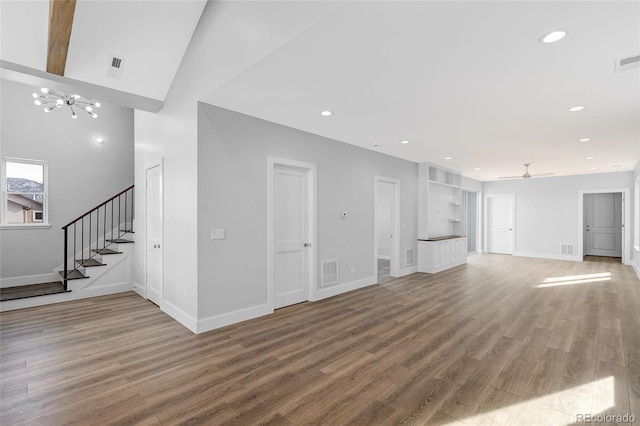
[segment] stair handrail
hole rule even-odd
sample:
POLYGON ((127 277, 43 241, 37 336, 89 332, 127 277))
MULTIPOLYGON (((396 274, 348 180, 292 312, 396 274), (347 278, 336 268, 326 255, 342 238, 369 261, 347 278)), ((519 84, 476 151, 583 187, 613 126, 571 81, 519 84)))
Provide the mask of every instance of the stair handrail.
POLYGON ((135 185, 131 185, 131 186, 123 190, 114 196, 105 201, 99 205, 90 210, 83 214, 78 217, 62 227, 61 229, 65 229, 81 219, 86 216, 92 213, 120 196, 125 193, 134 188, 135 185))
MULTIPOLYGON (((91 218, 93 213, 96 212, 96 251, 98 250, 99 234, 99 209, 105 207, 103 234, 103 248, 106 248, 106 237, 107 215, 106 206, 112 202, 112 210, 111 219, 113 225, 113 201, 119 199, 118 210, 118 215, 120 219, 120 198, 124 193, 125 197, 125 223, 127 215, 127 193, 131 190, 131 219, 133 222, 134 214, 134 208, 133 189, 135 185, 131 185, 87 212, 62 227, 64 235, 63 281, 64 291, 68 291, 68 276, 69 272, 68 263, 68 243, 69 237, 68 228, 73 224, 73 230, 74 267, 74 271, 76 270, 75 266, 76 260, 76 224, 80 221, 82 221, 81 225, 82 229, 81 245, 84 245, 84 218, 89 216, 89 228, 91 232, 91 218)), ((91 251, 92 240, 90 231, 89 236, 89 251, 91 251)), ((84 246, 81 247, 82 255, 82 264, 84 261, 84 246)), ((124 231, 127 232, 133 232, 133 229, 124 231)), ((113 236, 113 228, 111 231, 113 236)), ((118 235, 122 235, 120 231, 118 235)))

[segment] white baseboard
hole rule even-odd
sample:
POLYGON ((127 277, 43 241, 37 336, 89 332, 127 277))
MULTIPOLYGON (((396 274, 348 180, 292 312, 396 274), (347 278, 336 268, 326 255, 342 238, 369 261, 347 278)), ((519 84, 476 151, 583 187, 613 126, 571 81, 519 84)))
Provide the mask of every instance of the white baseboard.
POLYGON ((638 262, 633 262, 632 265, 635 271, 638 278, 639 280, 640 278, 640 264, 639 266, 638 262))
POLYGON ((197 320, 182 310, 171 303, 166 301, 161 301, 160 309, 181 324, 194 333, 197 333, 197 320))
POLYGON ((466 262, 466 256, 465 259, 457 262, 441 266, 434 267, 426 266, 420 266, 420 264, 417 268, 417 272, 428 273, 433 274, 459 266, 464 265, 466 262))
POLYGON ((401 269, 398 275, 398 277, 402 277, 408 275, 418 272, 418 268, 417 265, 413 265, 415 266, 412 266, 404 268, 401 269))
POLYGON ((210 317, 197 321, 195 333, 199 334, 205 332, 220 328, 229 325, 245 321, 273 313, 274 312, 273 307, 265 304, 239 310, 210 317))
POLYGON ((146 291, 145 287, 144 287, 139 284, 135 282, 133 282, 133 291, 140 295, 141 297, 146 298, 146 291))
POLYGON ((132 287, 131 283, 120 283, 115 285, 87 289, 79 291, 74 291, 43 296, 12 300, 0 302, 0 312, 40 306, 70 301, 107 295, 125 292, 132 291, 132 287))
POLYGON ((514 252, 512 256, 520 257, 543 258, 541 259, 559 260, 582 261, 581 257, 577 255, 568 255, 545 253, 523 252, 514 252))
POLYGON ((56 273, 48 273, 46 274, 42 274, 25 276, 4 278, 0 279, 0 288, 5 288, 9 287, 43 283, 51 282, 60 281, 60 275, 56 273))
POLYGON ((355 290, 369 286, 377 283, 376 277, 369 277, 364 279, 358 280, 320 289, 315 291, 315 296, 312 301, 316 301, 341 294, 347 292, 355 290))

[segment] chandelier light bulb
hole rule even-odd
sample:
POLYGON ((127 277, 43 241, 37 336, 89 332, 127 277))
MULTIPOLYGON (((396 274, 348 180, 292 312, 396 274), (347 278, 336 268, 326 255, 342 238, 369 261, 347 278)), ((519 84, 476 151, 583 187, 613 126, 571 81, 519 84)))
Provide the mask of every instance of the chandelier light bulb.
POLYGON ((94 106, 99 108, 101 105, 99 102, 95 102, 94 105, 94 106))
POLYGON ((102 137, 97 137, 95 140, 98 144, 102 144, 103 143, 103 139, 102 137))
POLYGON ((44 106, 43 110, 48 113, 57 108, 69 107, 72 119, 77 119, 77 111, 80 110, 97 119, 97 114, 93 113, 94 107, 99 105, 99 103, 77 94, 71 94, 60 92, 46 88, 41 88, 40 90, 41 94, 37 93, 33 93, 34 103, 38 106, 44 106))

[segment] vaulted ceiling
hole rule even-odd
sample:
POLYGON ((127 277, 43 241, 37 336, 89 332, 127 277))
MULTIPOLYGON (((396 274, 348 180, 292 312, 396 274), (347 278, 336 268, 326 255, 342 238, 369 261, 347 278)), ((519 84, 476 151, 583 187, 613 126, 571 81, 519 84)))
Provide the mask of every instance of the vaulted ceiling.
MULTIPOLYGON (((616 70, 618 60, 640 55, 640 2, 616 1, 521 1, 517 2, 455 1, 376 1, 328 2, 324 9, 317 4, 293 1, 272 3, 285 13, 277 19, 309 19, 309 8, 317 8, 317 22, 300 32, 292 33, 284 44, 256 58, 211 92, 202 94, 204 102, 416 162, 431 161, 463 172, 465 176, 484 181, 524 173, 523 162, 531 163, 530 172, 564 175, 632 170, 640 159, 640 67, 616 70), (548 31, 563 29, 568 35, 557 43, 543 44, 538 39, 548 31), (573 106, 584 106, 582 111, 569 112, 573 106), (331 110, 332 116, 320 116, 323 110, 331 110)), ((107 1, 77 0, 65 73, 65 77, 161 101, 165 98, 206 2, 200 1, 107 1), (115 79, 107 70, 112 56, 124 59, 121 76, 115 79)), ((48 1, 1 1, 2 38, 0 60, 40 70, 46 67, 48 1)), ((223 2, 208 2, 219 22, 231 23, 226 31, 253 31, 257 41, 279 30, 275 19, 261 8, 246 15, 247 2, 223 2)), ((242 47, 217 44, 213 54, 223 65, 251 52, 237 51, 242 47)))

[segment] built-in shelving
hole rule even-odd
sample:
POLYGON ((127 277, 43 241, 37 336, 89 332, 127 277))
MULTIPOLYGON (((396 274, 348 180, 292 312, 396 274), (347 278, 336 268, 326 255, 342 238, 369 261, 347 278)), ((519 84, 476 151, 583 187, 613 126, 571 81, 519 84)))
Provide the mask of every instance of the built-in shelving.
POLYGON ((437 272, 463 263, 466 259, 466 251, 461 249, 456 251, 457 255, 452 257, 451 261, 438 262, 440 250, 446 250, 442 253, 448 253, 446 248, 453 247, 454 241, 442 243, 442 247, 432 241, 442 238, 447 241, 452 235, 461 240, 454 242, 461 248, 466 239, 463 235, 464 231, 463 222, 463 199, 462 176, 460 172, 429 163, 420 163, 419 168, 419 209, 418 236, 419 242, 418 246, 419 256, 423 267, 418 269, 424 272, 437 272))

